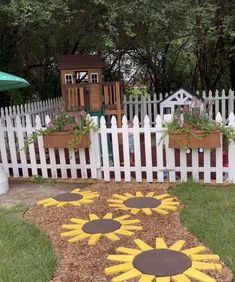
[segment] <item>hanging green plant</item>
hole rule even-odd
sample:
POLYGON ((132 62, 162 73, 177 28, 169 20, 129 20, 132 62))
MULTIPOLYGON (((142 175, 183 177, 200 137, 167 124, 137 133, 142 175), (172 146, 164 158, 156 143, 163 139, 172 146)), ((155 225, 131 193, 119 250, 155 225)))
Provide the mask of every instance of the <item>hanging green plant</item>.
POLYGON ((221 146, 221 141, 220 134, 223 134, 227 142, 231 141, 235 142, 235 131, 233 128, 226 126, 219 122, 213 121, 209 116, 208 111, 210 106, 206 105, 201 101, 198 102, 192 101, 192 103, 188 105, 183 106, 179 111, 175 113, 171 121, 165 123, 165 127, 169 136, 169 148, 217 148, 221 146))
POLYGON ((90 138, 89 134, 91 130, 97 130, 99 127, 95 126, 93 120, 83 111, 78 112, 74 113, 66 113, 62 110, 60 110, 60 113, 48 124, 46 129, 41 129, 36 131, 26 140, 25 144, 25 148, 27 148, 29 144, 36 143, 38 136, 43 136, 44 142, 44 148, 66 148, 73 149, 82 148, 86 148, 90 146, 90 138))

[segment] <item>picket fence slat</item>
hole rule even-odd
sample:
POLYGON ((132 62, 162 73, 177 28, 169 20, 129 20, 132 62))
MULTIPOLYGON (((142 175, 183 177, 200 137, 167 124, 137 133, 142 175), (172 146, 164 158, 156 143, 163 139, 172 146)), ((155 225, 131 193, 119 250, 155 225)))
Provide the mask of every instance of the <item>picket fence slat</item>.
MULTIPOLYGON (((21 123, 20 117, 18 116, 16 116, 16 130, 18 137, 19 150, 21 163, 23 164, 27 163, 27 160, 25 150, 22 148, 24 148, 24 144, 23 129, 21 123)), ((29 175, 27 168, 23 165, 22 167, 22 171, 23 177, 27 178, 29 175)))
POLYGON ((106 181, 110 181, 110 167, 109 158, 108 141, 108 137, 106 129, 106 122, 104 117, 102 115, 100 122, 101 143, 102 148, 101 153, 102 154, 103 166, 104 180, 106 181))
POLYGON ((98 121, 98 117, 94 117, 96 116, 92 117, 94 125, 95 126, 97 127, 97 130, 93 130, 90 132, 91 140, 92 142, 89 150, 90 156, 90 161, 92 169, 91 168, 91 173, 93 178, 102 179, 101 164, 101 153, 100 138, 98 130, 98 126, 99 122, 98 121))
POLYGON ((180 149, 180 156, 181 170, 181 174, 180 176, 181 182, 186 182, 187 180, 187 161, 186 156, 187 154, 186 149, 180 149))
MULTIPOLYGON (((97 178, 97 174, 96 161, 95 162, 96 158, 96 154, 94 140, 95 137, 92 131, 90 133, 90 140, 92 140, 91 144, 89 148, 89 152, 91 168, 91 177, 92 179, 96 179, 97 178)), ((98 125, 98 121, 97 117, 93 117, 92 120, 94 125, 96 126, 98 125)))
POLYGON ((79 151, 80 158, 81 170, 81 175, 83 179, 87 179, 88 178, 87 173, 86 163, 85 150, 84 148, 80 148, 79 151))
POLYGON ((141 154, 140 139, 139 122, 139 120, 137 116, 135 116, 133 120, 133 127, 134 145, 134 152, 135 166, 136 180, 137 182, 141 182, 142 180, 141 161, 141 154))
POLYGON ((5 133, 4 129, 7 129, 2 126, 2 122, 0 119, 0 147, 1 163, 4 171, 7 176, 9 176, 8 162, 7 151, 7 145, 8 145, 5 139, 5 133))
MULTIPOLYGON (((44 146, 43 142, 43 138, 42 136, 38 136, 38 146, 39 154, 40 164, 46 164, 46 159, 44 146)), ((36 130, 40 130, 42 127, 41 120, 39 116, 37 116, 35 121, 36 123, 36 130)), ((47 169, 45 165, 42 165, 42 169, 41 167, 42 173, 42 177, 44 178, 48 178, 48 173, 47 169)))
MULTIPOLYGON (((37 171, 36 152, 35 154, 35 144, 30 143, 28 147, 29 147, 29 152, 30 160, 32 171, 32 175, 36 175, 38 174, 37 171)), ((27 137, 30 137, 33 133, 34 131, 31 122, 31 120, 28 114, 26 116, 26 127, 27 137)))
POLYGON ((157 115, 156 120, 156 124, 155 128, 156 132, 155 137, 156 135, 156 154, 157 166, 159 169, 157 176, 158 182, 163 182, 164 180, 163 163, 163 135, 162 120, 160 115, 157 115))
POLYGON ((198 165, 199 167, 198 162, 198 149, 192 149, 192 177, 195 182, 198 182, 199 180, 199 169, 198 165))
POLYGON ((170 183, 171 182, 175 182, 176 178, 175 173, 175 153, 174 149, 169 148, 169 137, 168 134, 165 138, 166 154, 167 171, 170 183))
POLYGON ((123 151, 124 169, 124 177, 126 182, 130 182, 131 181, 130 164, 130 160, 129 143, 129 133, 128 128, 127 117, 125 116, 123 116, 122 121, 122 129, 123 133, 122 133, 123 151), (125 146, 125 144, 128 144, 128 146, 125 146))
POLYGON ((207 183, 211 183, 211 172, 210 167, 211 163, 210 159, 211 161, 211 151, 209 149, 205 149, 204 152, 204 169, 205 167, 204 176, 204 182, 207 183))
POLYGON ((16 169, 17 159, 17 151, 15 145, 16 147, 15 136, 15 130, 14 130, 12 122, 9 116, 7 116, 6 118, 7 128, 9 129, 8 132, 7 130, 10 153, 11 162, 13 166, 13 174, 17 177, 19 177, 19 172, 17 168, 16 169))
POLYGON ((150 123, 149 118, 146 114, 144 121, 144 134, 145 152, 146 163, 147 171, 147 182, 153 182, 152 162, 152 149, 151 138, 150 123))
POLYGON ((65 157, 64 149, 63 148, 59 148, 59 156, 61 167, 61 175, 62 179, 66 179, 67 177, 67 171, 65 167, 66 162, 65 157))
MULTIPOLYGON (((228 152, 228 168, 229 166, 228 174, 228 178, 230 183, 235 183, 235 163, 234 159, 235 153, 235 143, 231 142, 229 145, 228 152)), ((233 112, 231 112, 229 116, 229 124, 228 124, 231 128, 235 128, 235 117, 233 112)))
POLYGON ((69 155, 71 170, 71 175, 72 179, 76 179, 77 177, 76 163, 76 159, 74 150, 69 149, 71 150, 69 150, 69 155))
POLYGON ((114 170, 115 176, 114 174, 115 181, 119 182, 120 181, 121 181, 120 163, 119 148, 118 136, 117 125, 117 121, 115 117, 113 116, 111 120, 111 124, 112 134, 111 138, 112 138, 113 157, 114 170))

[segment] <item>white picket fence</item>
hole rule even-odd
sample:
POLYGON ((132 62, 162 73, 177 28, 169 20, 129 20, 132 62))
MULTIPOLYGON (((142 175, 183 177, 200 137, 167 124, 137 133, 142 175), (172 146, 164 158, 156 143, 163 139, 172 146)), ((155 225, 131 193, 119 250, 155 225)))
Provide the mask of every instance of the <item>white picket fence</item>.
MULTIPOLYGON (((90 177, 96 179, 101 178, 100 173, 97 167, 100 168, 99 137, 97 132, 91 132, 90 135, 92 142, 89 150, 81 149, 77 151, 65 149, 44 149, 43 142, 43 137, 39 136, 35 144, 29 144, 28 148, 24 151, 25 140, 37 130, 41 129, 45 129, 38 114, 36 117, 35 122, 35 126, 33 125, 29 115, 26 115, 26 121, 23 125, 19 115, 17 115, 14 121, 10 116, 5 116, 6 124, 0 122, 0 164, 3 168, 5 173, 9 176, 27 178, 31 176, 40 175, 44 178, 82 178, 86 179, 90 177)), ((44 122, 48 125, 51 120, 47 115, 44 122)), ((97 122, 97 118, 94 118, 94 122, 97 122)))
MULTIPOLYGON (((123 180, 127 182, 134 180, 138 182, 146 181, 151 182, 155 181, 160 182, 168 180, 171 182, 178 180, 183 182, 192 177, 196 181, 202 180, 205 184, 213 182, 222 183, 226 177, 230 183, 235 183, 235 143, 230 143, 228 148, 206 149, 201 154, 197 149, 193 149, 189 155, 185 149, 177 150, 168 148, 168 138, 165 131, 161 117, 157 115, 154 127, 150 125, 150 121, 147 115, 144 120, 144 126, 140 126, 139 121, 136 115, 133 120, 133 127, 128 127, 127 117, 123 116, 121 129, 117 127, 117 120, 113 116, 111 120, 111 127, 107 127, 105 118, 101 117, 99 130, 90 132, 91 144, 90 149, 80 149, 77 151, 65 149, 43 149, 43 137, 38 137, 36 144, 30 144, 26 151, 22 150, 25 139, 38 129, 44 129, 40 118, 38 115, 35 120, 36 126, 33 126, 29 115, 26 116, 26 124, 22 124, 20 116, 16 116, 14 123, 9 115, 6 118, 6 124, 0 123, 0 164, 8 176, 19 177, 28 177, 34 175, 40 175, 44 178, 88 178, 119 181, 123 180), (133 156, 131 156, 129 144, 129 138, 133 134, 134 146, 133 156), (223 155, 225 150, 228 155, 228 163, 225 167, 223 164, 223 155), (134 163, 130 162, 130 157, 134 157, 134 163)), ((229 117, 229 126, 235 128, 235 117, 232 112, 229 117)), ((218 122, 222 122, 222 118, 219 113, 216 118, 218 122)), ((45 122, 47 124, 51 121, 47 115, 45 122)), ((98 124, 98 119, 93 117, 95 123, 98 124)))
POLYGON ((62 98, 60 97, 61 98, 56 98, 27 103, 25 104, 17 105, 9 106, 11 107, 0 108, 0 118, 2 122, 6 121, 6 117, 11 117, 12 120, 15 120, 16 116, 19 116, 21 120, 21 123, 25 125, 26 123, 26 115, 30 115, 29 116, 33 125, 35 125, 35 120, 37 115, 39 115, 42 121, 44 122, 47 115, 53 118, 55 114, 55 109, 62 104, 62 98))
MULTIPOLYGON (((155 92, 152 96, 148 95, 149 96, 128 96, 124 95, 123 104, 124 115, 126 115, 129 120, 133 120, 134 116, 137 115, 139 119, 141 125, 143 125, 145 116, 147 115, 149 116, 151 125, 155 126, 155 118, 160 112, 160 103, 166 98, 173 93, 168 94, 168 93, 165 94, 165 98, 161 92, 158 97, 155 92)), ((220 112, 223 120, 223 123, 228 124, 228 119, 229 113, 235 111, 235 102, 234 91, 230 90, 228 91, 222 90, 220 93, 217 89, 213 94, 210 90, 207 94, 204 90, 201 94, 199 91, 196 92, 196 96, 201 97, 206 101, 210 102, 213 104, 210 115, 211 113, 212 118, 215 118, 218 112, 220 112)))
MULTIPOLYGON (((206 183, 211 183, 213 177, 216 183, 223 183, 223 179, 228 177, 229 182, 235 183, 235 144, 230 143, 228 149, 228 167, 223 167, 223 155, 225 148, 221 147, 214 150, 205 149, 203 153, 199 153, 198 149, 192 149, 191 153, 189 156, 186 149, 177 150, 168 148, 168 139, 160 115, 157 115, 155 122, 155 127, 151 127, 149 117, 145 116, 143 128, 140 126, 138 117, 136 115, 133 120, 133 127, 129 129, 126 116, 123 116, 122 124, 122 128, 117 128, 116 118, 112 116, 111 124, 111 128, 106 128, 105 120, 102 116, 100 129, 101 135, 102 167, 103 177, 105 181, 110 181, 112 177, 117 181, 121 180, 130 181, 133 176, 137 182, 142 182, 145 177, 148 183, 154 180, 161 182, 166 178, 171 182, 175 182, 177 178, 182 182, 186 181, 189 177, 196 181, 202 180, 206 183), (133 133, 134 143, 134 157, 135 161, 134 165, 130 166, 130 154, 128 144, 129 135, 133 133), (112 146, 112 161, 110 161, 110 154, 107 140, 111 140, 112 146), (214 166, 211 165, 211 156, 213 150, 214 152, 214 166), (203 163, 198 162, 201 157, 203 163)), ((232 112, 229 118, 229 126, 235 128, 235 118, 232 112)), ((217 114, 217 121, 222 122, 221 114, 217 114)), ((222 143, 222 134, 221 136, 221 145, 222 143)))

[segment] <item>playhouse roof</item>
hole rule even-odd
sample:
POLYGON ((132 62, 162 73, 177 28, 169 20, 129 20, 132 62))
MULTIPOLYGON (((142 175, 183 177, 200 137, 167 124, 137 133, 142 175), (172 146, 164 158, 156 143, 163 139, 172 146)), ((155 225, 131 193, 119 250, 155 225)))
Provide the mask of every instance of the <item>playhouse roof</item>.
POLYGON ((57 57, 58 67, 60 69, 84 69, 99 68, 103 68, 104 66, 104 62, 101 56, 99 55, 60 55, 57 57))
POLYGON ((185 88, 180 88, 169 96, 164 99, 159 103, 164 104, 168 104, 166 103, 175 101, 177 105, 177 100, 179 103, 186 102, 187 102, 189 98, 191 100, 192 98, 196 99, 195 98, 199 100, 201 97, 190 90, 185 88))

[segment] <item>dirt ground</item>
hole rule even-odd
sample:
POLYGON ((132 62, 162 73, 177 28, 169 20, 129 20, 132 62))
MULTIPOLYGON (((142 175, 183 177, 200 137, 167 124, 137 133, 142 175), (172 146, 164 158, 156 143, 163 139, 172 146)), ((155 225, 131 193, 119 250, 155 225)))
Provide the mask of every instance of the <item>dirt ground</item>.
MULTIPOLYGON (((103 237, 99 241, 96 246, 88 246, 87 239, 79 242, 71 243, 67 241, 70 238, 61 238, 60 233, 66 231, 61 228, 62 224, 68 224, 70 218, 88 219, 89 214, 96 214, 101 217, 110 211, 116 217, 130 213, 126 211, 116 211, 107 205, 107 200, 111 198, 113 194, 133 193, 140 191, 145 194, 153 191, 157 194, 165 193, 169 187, 167 184, 127 183, 99 183, 89 186, 87 190, 96 191, 100 193, 99 199, 95 200, 93 204, 85 204, 81 206, 73 206, 69 205, 62 207, 46 207, 35 205, 26 212, 25 219, 37 225, 41 228, 48 234, 52 241, 59 258, 58 268, 52 280, 54 282, 98 282, 111 281, 112 277, 107 277, 104 272, 105 267, 108 267, 118 263, 107 261, 107 255, 116 254, 116 248, 121 246, 132 248, 137 248, 133 241, 137 238, 142 240, 151 246, 155 246, 155 237, 163 237, 168 246, 173 244, 178 240, 185 240, 187 245, 182 249, 203 245, 199 240, 192 235, 181 225, 180 221, 179 212, 173 212, 168 215, 162 215, 155 213, 151 216, 147 216, 141 213, 132 216, 131 219, 139 219, 143 228, 141 231, 137 231, 131 236, 125 236, 119 235, 121 240, 113 242, 103 237)), ((208 274, 219 282, 232 282, 232 272, 225 265, 221 273, 214 271, 201 271, 208 274)), ((60 193, 64 189, 68 191, 68 186, 60 189, 60 193)), ((40 193, 41 198, 49 194, 44 194, 40 193)), ((32 194, 38 191, 36 189, 32 189, 32 194)), ((59 192, 55 187, 53 193, 59 192)), ((204 253, 212 253, 209 249, 204 253)), ((139 279, 127 280, 135 282, 139 279)), ((38 199, 34 197, 34 202, 38 199)))
POLYGON ((46 183, 40 184, 31 182, 15 181, 9 181, 9 190, 6 194, 0 195, 0 207, 10 208, 17 205, 22 205, 28 207, 34 205, 37 201, 41 199, 46 198, 57 195, 61 193, 70 191, 75 188, 79 187, 80 188, 84 188, 90 184, 82 184, 60 183, 50 184, 46 183))

